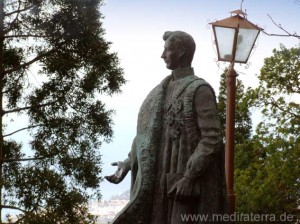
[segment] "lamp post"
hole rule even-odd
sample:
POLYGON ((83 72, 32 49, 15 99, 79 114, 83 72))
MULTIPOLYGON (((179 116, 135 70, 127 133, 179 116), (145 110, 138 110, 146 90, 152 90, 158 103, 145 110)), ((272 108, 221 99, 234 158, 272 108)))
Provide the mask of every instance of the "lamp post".
POLYGON ((234 179, 234 149, 235 127, 235 106, 236 84, 236 73, 234 69, 234 62, 243 63, 247 63, 249 57, 259 33, 262 29, 246 19, 246 14, 241 10, 236 10, 231 12, 231 17, 211 23, 213 29, 218 55, 218 60, 220 61, 231 62, 226 77, 227 92, 226 109, 226 138, 225 161, 227 188, 229 203, 229 210, 230 214, 234 214, 235 208, 234 179))

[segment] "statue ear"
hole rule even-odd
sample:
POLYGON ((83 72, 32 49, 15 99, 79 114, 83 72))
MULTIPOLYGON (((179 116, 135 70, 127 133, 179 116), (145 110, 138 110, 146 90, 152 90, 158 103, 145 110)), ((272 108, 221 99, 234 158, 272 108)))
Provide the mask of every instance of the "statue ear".
POLYGON ((179 56, 182 57, 185 55, 186 51, 185 49, 180 49, 179 52, 179 56))

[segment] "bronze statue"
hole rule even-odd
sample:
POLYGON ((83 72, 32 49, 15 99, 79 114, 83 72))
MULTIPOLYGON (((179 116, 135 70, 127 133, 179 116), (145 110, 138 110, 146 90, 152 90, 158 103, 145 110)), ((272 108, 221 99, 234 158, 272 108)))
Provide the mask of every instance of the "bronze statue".
POLYGON ((227 213, 227 201, 224 168, 224 152, 215 96, 213 89, 206 81, 196 76, 191 66, 195 50, 195 42, 189 34, 181 31, 168 32, 163 35, 165 43, 164 50, 161 56, 164 60, 168 69, 172 70, 172 74, 163 79, 161 83, 152 90, 143 102, 138 115, 137 133, 132 145, 128 158, 122 162, 116 162, 111 164, 119 167, 115 174, 105 177, 108 181, 117 184, 123 180, 127 173, 131 169, 131 192, 130 201, 114 220, 113 224, 169 224, 192 223, 206 223, 200 220, 195 222, 184 220, 184 216, 202 214, 207 216, 211 223, 221 223, 217 220, 213 222, 214 214, 218 215, 227 213))

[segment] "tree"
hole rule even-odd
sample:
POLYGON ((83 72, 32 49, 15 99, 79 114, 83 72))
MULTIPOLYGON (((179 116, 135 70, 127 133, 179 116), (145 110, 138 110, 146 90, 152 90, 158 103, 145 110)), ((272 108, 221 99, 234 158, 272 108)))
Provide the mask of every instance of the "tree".
POLYGON ((299 99, 300 93, 299 83, 300 77, 300 47, 288 49, 281 45, 279 50, 273 49, 273 56, 266 58, 259 77, 259 86, 255 89, 249 91, 248 96, 252 101, 252 105, 258 108, 262 108, 262 114, 264 119, 258 126, 254 137, 256 148, 261 152, 257 158, 255 163, 248 170, 252 175, 247 186, 243 185, 244 190, 248 190, 247 200, 252 200, 252 208, 259 212, 271 212, 279 214, 286 212, 292 212, 300 203, 300 168, 299 164, 300 156, 300 140, 299 136, 300 124, 300 118, 299 114, 300 108, 299 102, 294 99, 299 99), (249 187, 250 182, 251 190, 249 187))
POLYGON ((21 212, 18 216, 18 223, 89 223, 93 220, 88 214, 86 206, 87 201, 93 197, 100 197, 99 185, 101 180, 101 158, 99 150, 102 141, 110 141, 112 136, 111 117, 112 110, 106 109, 104 104, 98 99, 99 94, 106 94, 111 95, 120 91, 120 86, 125 82, 122 70, 119 66, 117 55, 109 51, 110 43, 104 39, 104 31, 102 27, 102 16, 99 10, 103 0, 2 0, 0 4, 0 116, 0 189, 0 217, 4 208, 16 209, 21 212), (9 122, 14 113, 29 119, 28 125, 16 130, 10 128, 15 124, 9 122), (30 144, 26 145, 13 138, 14 134, 28 129, 31 139, 30 144))
MULTIPOLYGON (((300 91, 299 87, 300 73, 300 47, 288 49, 281 45, 279 50, 273 50, 273 56, 266 58, 259 77, 259 86, 253 89, 249 88, 245 91, 241 81, 237 82, 236 112, 235 181, 236 205, 236 211, 240 213, 273 214, 279 216, 285 213, 291 214, 300 203, 300 162, 300 140, 299 136, 300 120, 299 112, 300 108, 299 101, 294 101, 299 98, 300 91), (262 113, 262 120, 258 125, 255 132, 251 133, 251 108, 261 109, 262 113)), ((225 122, 225 80, 223 75, 220 87, 219 106, 223 123, 225 122)), ((266 219, 260 223, 267 223, 266 219)), ((281 222, 277 220, 277 223, 287 223, 281 222)))

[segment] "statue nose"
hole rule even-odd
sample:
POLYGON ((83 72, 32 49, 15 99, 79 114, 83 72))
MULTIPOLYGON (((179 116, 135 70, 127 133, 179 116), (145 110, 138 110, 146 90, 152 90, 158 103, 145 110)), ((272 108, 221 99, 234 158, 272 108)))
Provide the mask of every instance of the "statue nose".
POLYGON ((166 58, 165 49, 162 53, 161 58, 165 59, 166 58))

